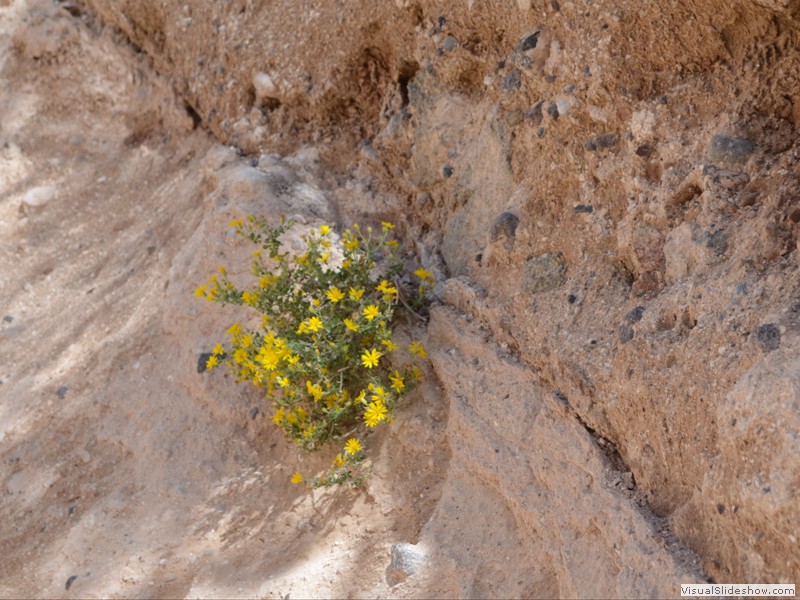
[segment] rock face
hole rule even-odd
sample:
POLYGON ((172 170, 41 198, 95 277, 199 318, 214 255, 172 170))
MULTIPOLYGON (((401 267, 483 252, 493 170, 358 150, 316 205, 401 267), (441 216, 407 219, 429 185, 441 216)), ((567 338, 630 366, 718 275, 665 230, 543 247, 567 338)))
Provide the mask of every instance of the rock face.
MULTIPOLYGON (((30 12, 17 0, 3 7, 6 72, 18 84, 0 88, 9 99, 2 150, 14 211, 2 213, 10 234, 54 254, 41 220, 77 204, 49 179, 33 184, 33 164, 47 164, 45 136, 25 138, 28 112, 58 109, 32 95, 27 72, 59 77, 55 64, 85 66, 78 52, 109 23, 136 45, 124 63, 156 68, 175 87, 111 64, 102 70, 142 106, 88 94, 58 101, 71 109, 115 107, 97 131, 134 153, 129 173, 143 172, 156 147, 194 199, 171 204, 169 191, 182 183, 152 172, 160 194, 142 205, 159 225, 152 245, 142 224, 138 246, 122 235, 116 251, 87 261, 78 245, 66 254, 85 279, 99 272, 102 288, 80 280, 80 292, 116 298, 103 325, 131 336, 130 345, 148 348, 150 336, 166 336, 187 372, 175 378, 165 432, 186 435, 195 403, 233 429, 239 412, 225 380, 199 384, 196 366, 218 322, 184 300, 193 277, 210 267, 204 256, 226 254, 225 219, 248 211, 297 212, 309 221, 395 221, 409 259, 435 273, 438 306, 432 309, 428 333, 433 369, 414 413, 382 448, 401 447, 407 460, 430 461, 425 469, 384 450, 373 491, 385 516, 411 503, 402 537, 375 542, 386 560, 359 573, 374 587, 303 588, 332 595, 367 592, 395 596, 674 596, 679 582, 799 581, 800 577, 800 363, 799 140, 800 118, 800 7, 786 0, 565 1, 337 3, 243 1, 197 5, 175 0, 90 0, 30 12), (165 250, 142 293, 146 310, 120 292, 139 245, 165 250), (392 544, 402 540, 424 549, 426 559, 413 569, 389 569, 392 544), (212 147, 202 130, 258 160, 251 165, 232 150, 212 147), (203 139, 192 153, 170 139, 203 139), (8 225, 18 211, 27 228, 8 225)), ((9 316, 1 331, 13 341, 34 330, 54 357, 66 353, 51 382, 27 367, 1 388, 16 399, 3 413, 25 431, 25 408, 43 388, 61 401, 79 403, 82 389, 71 380, 62 399, 60 374, 82 354, 68 345, 67 329, 29 325, 38 299, 56 293, 45 278, 23 296, 24 280, 2 272, 9 316)), ((40 498, 24 491, 31 480, 52 499, 84 496, 63 470, 24 475, 21 467, 2 482, 16 500, 9 514, 19 545, 41 526, 26 514, 40 498)), ((173 484, 197 501, 212 472, 230 474, 249 464, 243 449, 225 466, 209 450, 223 436, 204 420, 207 436, 186 441, 203 462, 195 483, 173 484)), ((135 450, 118 449, 94 429, 82 442, 129 466, 134 481, 143 481, 146 465, 125 457, 144 444, 119 416, 106 424, 135 450)), ((204 543, 223 542, 213 525, 225 526, 249 574, 256 542, 210 514, 225 503, 208 499, 204 543)), ((126 224, 143 222, 132 200, 150 178, 126 179, 115 222, 96 221, 94 231, 126 231, 126 224)), ((271 501, 276 516, 313 531, 314 512, 293 516, 288 494, 271 501)), ((164 594, 237 594, 199 576, 164 594)), ((103 179, 86 175, 87 209, 102 212, 103 179)), ((312 532, 296 547, 287 533, 279 542, 315 565, 312 532)), ((123 359, 107 351, 98 376, 111 381, 123 359)), ((52 257, 20 266, 33 277, 50 277, 52 257)), ((104 152, 77 136, 72 144, 96 161, 104 152)), ((84 524, 66 548, 72 554, 94 531, 84 524)), ((163 354, 146 364, 165 378, 170 374, 163 354)), ((115 487, 108 493, 119 508, 134 491, 115 487)), ((276 572, 289 567, 281 550, 268 555, 276 572)), ((36 460, 60 455, 19 444, 36 460)), ((138 428, 159 411, 144 401, 138 428)), ((107 406, 96 386, 86 402, 107 406)), ((332 519, 354 507, 338 505, 325 513, 332 519)), ((59 590, 74 570, 59 566, 59 590)), ((149 481, 136 496, 165 489, 149 481)), ((100 595, 117 594, 118 588, 99 585, 100 595)), ((66 428, 55 437, 71 448, 66 428)), ((71 589, 89 585, 83 573, 71 589)), ((241 247, 228 258, 244 259, 241 247)))

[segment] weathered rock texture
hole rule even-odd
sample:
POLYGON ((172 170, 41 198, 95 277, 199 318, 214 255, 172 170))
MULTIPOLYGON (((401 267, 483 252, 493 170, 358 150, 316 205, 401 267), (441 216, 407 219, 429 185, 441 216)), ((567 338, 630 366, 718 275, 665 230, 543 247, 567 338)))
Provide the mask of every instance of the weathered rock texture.
MULTIPOLYGON (((447 418, 431 381, 394 438, 384 438, 374 494, 382 511, 405 510, 396 537, 386 533, 385 562, 358 575, 381 584, 300 588, 325 594, 619 596, 677 595, 677 583, 688 580, 794 582, 800 579, 800 297, 798 163, 800 159, 800 6, 786 0, 671 0, 666 2, 562 0, 314 3, 244 0, 198 5, 175 0, 87 1, 88 8, 127 37, 141 53, 123 64, 156 69, 161 77, 121 76, 122 66, 105 67, 119 94, 140 94, 141 105, 122 105, 110 144, 159 149, 162 168, 205 169, 203 179, 189 186, 196 201, 171 207, 175 233, 162 260, 171 292, 151 302, 168 302, 170 319, 147 334, 169 336, 177 355, 192 362, 222 323, 182 305, 188 274, 205 270, 200 255, 224 253, 224 211, 298 211, 310 220, 395 220, 410 258, 436 273, 439 306, 432 311, 429 332, 434 372, 443 386, 447 418), (264 157, 256 168, 235 163, 234 156, 200 145, 205 167, 167 146, 171 136, 188 136, 191 123, 251 155, 300 152, 290 161, 264 157), (415 543, 428 557, 414 574, 390 589, 383 578, 393 542, 415 543), (427 477, 414 477, 421 456, 428 456, 427 477), (703 571, 693 570, 691 551, 697 551, 703 571), (146 100, 156 87, 164 102, 146 100), (171 81, 178 100, 162 88, 171 81)), ((100 29, 85 13, 80 24, 35 11, 6 38, 16 54, 4 77, 17 81, 33 66, 53 78, 58 60, 81 65, 71 54, 100 29)), ((12 195, 36 241, 46 237, 32 225, 57 201, 26 173, 14 175, 12 195)), ((201 385, 186 375, 182 392, 233 424, 238 405, 207 398, 226 393, 228 382, 201 385)), ((257 581, 250 536, 232 533, 239 553, 226 555, 257 581)), ((177 593, 235 593, 234 589, 186 574, 177 593)), ((11 514, 31 534, 40 522, 24 520, 33 496, 11 514)), ((128 205, 106 227, 143 220, 128 205)), ((134 305, 117 305, 109 327, 121 327, 134 305)), ((289 496, 281 496, 269 518, 291 515, 289 496)), ((6 146, 8 156, 44 151, 42 141, 32 147, 6 146)), ((13 394, 24 395, 36 376, 12 381, 13 394)), ((26 114, 16 86, 12 125, 26 114)), ((5 21, 22 12, 21 2, 11 2, 5 21)), ((337 505, 326 514, 329 518, 354 507, 337 505)), ((21 418, 23 401, 5 412, 21 418)), ((169 205, 167 192, 150 209, 169 205)), ((24 284, 9 276, 6 291, 24 284)), ((86 94, 99 107, 114 103, 86 94)), ((113 381, 113 359, 102 374, 113 381)), ((305 534, 301 545, 323 542, 305 534)), ((121 289, 110 277, 104 290, 121 289)), ((299 552, 312 565, 319 557, 299 552)))

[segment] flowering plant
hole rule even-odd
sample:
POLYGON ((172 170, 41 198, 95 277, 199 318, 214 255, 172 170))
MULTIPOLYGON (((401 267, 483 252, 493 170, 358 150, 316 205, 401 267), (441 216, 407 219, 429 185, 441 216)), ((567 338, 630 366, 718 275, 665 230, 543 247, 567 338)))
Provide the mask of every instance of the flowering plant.
MULTIPOLYGON (((327 473, 314 479, 314 487, 343 483, 361 484, 366 460, 359 433, 391 420, 399 401, 419 379, 419 368, 412 362, 401 368, 388 368, 389 358, 399 348, 392 340, 391 324, 400 294, 393 281, 401 270, 396 240, 390 239, 393 224, 383 222, 380 235, 374 236, 371 226, 364 232, 356 225, 339 236, 326 224, 303 236, 303 253, 292 255, 284 250, 281 238, 294 224, 288 220, 273 228, 265 220, 251 215, 244 221, 232 221, 237 233, 259 246, 250 269, 257 282, 251 289, 241 290, 230 281, 223 266, 206 284, 197 288, 195 295, 224 304, 246 305, 261 314, 260 326, 251 329, 235 322, 226 332, 230 337, 229 350, 217 343, 205 366, 211 369, 224 361, 241 381, 249 381, 264 391, 274 407, 272 422, 305 451, 318 451, 327 441, 345 443, 327 473), (384 265, 383 274, 376 277, 378 263, 384 265)), ((431 274, 419 268, 416 272, 422 291, 430 282, 431 274)), ((408 353, 425 359, 423 345, 413 340, 408 353)), ((300 484, 305 478, 296 471, 291 482, 300 484)))

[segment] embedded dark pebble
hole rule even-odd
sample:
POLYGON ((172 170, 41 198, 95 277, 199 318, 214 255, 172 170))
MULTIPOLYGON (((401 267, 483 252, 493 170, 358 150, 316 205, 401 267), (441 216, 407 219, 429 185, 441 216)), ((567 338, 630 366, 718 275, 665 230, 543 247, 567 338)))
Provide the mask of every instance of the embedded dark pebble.
POLYGON ((259 163, 259 159, 254 157, 250 159, 250 166, 253 167, 257 167, 259 163))
POLYGON ((725 511, 725 507, 724 505, 720 503, 721 504, 717 504, 717 511, 719 514, 723 514, 725 511))
POLYGON ((574 208, 574 212, 577 213, 592 213, 594 208, 590 205, 576 205, 574 208))
POLYGON ((728 234, 724 231, 719 231, 712 233, 705 233, 701 239, 706 247, 714 251, 717 256, 724 255, 728 248, 728 234))
POLYGON ((548 83, 554 83, 557 79, 558 78, 554 75, 549 75, 545 77, 545 81, 548 83))
POLYGON ((781 337, 781 333, 778 326, 772 323, 768 323, 760 326, 756 331, 756 337, 763 349, 768 352, 778 349, 780 347, 781 337))
POLYGON ((457 39, 452 36, 448 36, 443 43, 443 49, 448 52, 452 51, 457 47, 458 43, 457 39))
POLYGON ((505 68, 506 62, 505 60, 502 60, 498 61, 498 70, 505 68))
POLYGON ((537 137, 542 138, 545 132, 545 131, 543 127, 538 127, 536 131, 536 133, 537 137))
POLYGON ((659 102, 663 105, 667 104, 668 100, 668 97, 665 95, 661 95, 658 99, 659 102))
POLYGON ((567 300, 569 304, 573 304, 576 302, 577 298, 574 294, 570 294, 567 296, 567 300))
POLYGON ((559 113, 557 105, 555 103, 551 103, 547 108, 547 112, 553 120, 557 120, 559 117, 559 113))
POLYGON ((637 148, 635 152, 637 156, 644 157, 649 157, 655 150, 653 146, 649 144, 642 144, 637 148))
POLYGON ((453 167, 449 165, 445 165, 442 170, 442 172, 445 178, 450 178, 453 174, 453 167))
POLYGON ((613 147, 619 143, 620 139, 619 135, 615 133, 604 133, 592 138, 587 142, 586 147, 588 150, 593 151, 605 149, 613 147))
POLYGON ((531 120, 533 125, 537 126, 540 125, 543 119, 543 115, 542 110, 543 102, 540 101, 526 111, 525 115, 526 119, 531 120))
POLYGON ((642 318, 645 308, 642 306, 637 306, 626 314, 624 317, 625 320, 630 323, 634 323, 639 322, 642 318))
POLYGON ((514 238, 517 227, 519 223, 519 217, 509 212, 502 212, 495 220, 491 227, 490 238, 492 242, 497 241, 499 238, 504 237, 510 239, 514 238))
POLYGON ((709 145, 707 152, 707 157, 711 162, 716 161, 736 163, 741 163, 746 161, 755 149, 754 143, 750 140, 746 138, 721 135, 718 134, 713 137, 709 145))
POLYGON ((558 1, 559 0, 551 0, 550 5, 551 3, 551 6, 556 12, 560 12, 560 5, 558 1))
POLYGON ((446 18, 443 16, 439 16, 438 19, 438 25, 440 28, 444 26, 446 22, 446 18))
POLYGON ((62 386, 57 389, 55 393, 59 399, 64 399, 68 391, 68 386, 62 386))
POLYGON ((536 48, 540 33, 541 32, 537 31, 530 34, 525 35, 520 41, 517 46, 517 50, 522 52, 536 48))
POLYGON ((504 76, 501 82, 501 86, 503 90, 510 92, 517 90, 521 87, 520 71, 517 69, 512 69, 504 76))
POLYGON ((444 54, 444 50, 441 48, 437 48, 435 51, 436 55, 439 56, 443 56, 444 54))
POLYGON ((78 577, 78 575, 71 575, 67 580, 65 586, 65 590, 69 590, 70 588, 74 582, 78 577))
POLYGON ((618 327, 618 335, 620 340, 623 344, 633 339, 634 335, 633 329, 629 325, 623 324, 618 327))
POLYGON ((14 318, 12 316, 8 315, 7 315, 3 317, 3 321, 9 323, 13 322, 14 318))
POLYGON ((255 419, 259 413, 261 411, 256 407, 252 407, 249 413, 251 419, 255 419))

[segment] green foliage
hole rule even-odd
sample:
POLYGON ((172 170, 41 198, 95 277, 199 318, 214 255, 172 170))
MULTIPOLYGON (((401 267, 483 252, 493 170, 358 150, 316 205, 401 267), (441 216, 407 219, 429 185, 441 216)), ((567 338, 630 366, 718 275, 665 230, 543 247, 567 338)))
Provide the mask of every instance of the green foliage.
MULTIPOLYGON (((248 306, 261 314, 260 328, 250 329, 235 322, 226 332, 231 337, 228 350, 218 343, 207 363, 209 370, 224 361, 240 381, 249 381, 264 391, 274 407, 272 422, 305 451, 314 452, 327 443, 347 441, 328 473, 314 480, 314 487, 344 483, 360 485, 367 460, 357 433, 390 422, 399 402, 419 379, 419 369, 413 362, 400 369, 388 369, 389 355, 399 349, 392 339, 392 321, 400 294, 393 281, 401 270, 396 240, 391 239, 392 224, 383 222, 380 234, 373 237, 372 227, 363 232, 357 225, 337 237, 326 224, 303 236, 304 252, 295 256, 286 251, 281 238, 294 224, 290 221, 271 228, 263 219, 250 215, 245 221, 231 222, 237 233, 259 247, 250 269, 256 281, 252 288, 242 291, 229 280, 225 268, 196 290, 196 295, 215 302, 248 306), (385 266, 379 281, 374 280, 377 262, 385 266)), ((414 274, 420 279, 419 300, 423 297, 432 275, 420 268, 414 274)), ((425 352, 419 342, 411 342, 409 353, 425 359, 425 352)), ((304 480, 298 471, 291 478, 295 484, 304 480)))

